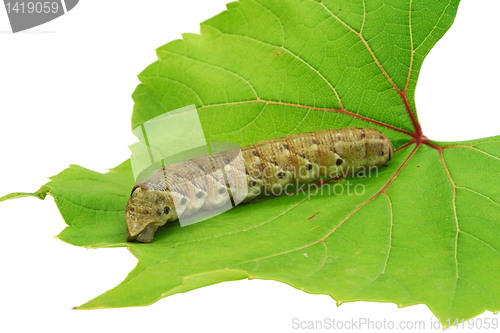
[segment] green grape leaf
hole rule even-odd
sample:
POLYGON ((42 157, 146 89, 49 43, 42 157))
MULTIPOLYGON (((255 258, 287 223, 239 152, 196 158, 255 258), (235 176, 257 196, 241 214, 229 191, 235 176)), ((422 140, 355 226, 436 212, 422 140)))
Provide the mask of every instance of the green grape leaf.
POLYGON ((130 162, 126 161, 103 175, 72 164, 35 193, 13 193, 0 200, 32 195, 42 199, 48 194, 52 195, 68 227, 57 236, 67 243, 92 248, 126 246, 139 261, 135 268, 120 285, 77 308, 88 309, 148 305, 166 296, 225 281, 252 278, 277 280, 313 294, 328 294, 340 303, 360 300, 396 303, 401 306, 425 303, 444 325, 473 317, 487 310, 500 311, 500 190, 500 137, 465 142, 439 143, 425 137, 419 124, 414 99, 416 83, 424 57, 453 23, 459 0, 316 0, 243 0, 227 4, 227 10, 201 24, 201 35, 184 34, 183 39, 170 42, 157 50, 158 59, 139 75, 141 83, 134 92, 133 128, 163 113, 193 104, 197 106, 207 142, 225 141, 242 145, 293 133, 351 126, 373 126, 389 136, 397 150, 391 163, 374 177, 344 180, 311 186, 292 196, 285 196, 242 205, 203 222, 185 227, 173 222, 159 229, 152 244, 126 243, 124 209, 134 183, 130 162))

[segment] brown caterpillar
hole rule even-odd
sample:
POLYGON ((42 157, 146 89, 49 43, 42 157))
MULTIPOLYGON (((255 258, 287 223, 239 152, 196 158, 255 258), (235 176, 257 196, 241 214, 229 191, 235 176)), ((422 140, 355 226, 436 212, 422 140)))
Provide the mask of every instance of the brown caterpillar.
POLYGON ((167 222, 176 220, 182 216, 188 216, 202 209, 209 210, 219 208, 230 200, 237 203, 250 201, 257 196, 265 189, 272 192, 291 183, 308 183, 321 176, 334 177, 350 171, 357 172, 366 167, 383 165, 392 158, 393 148, 390 139, 375 128, 352 128, 332 129, 289 135, 283 138, 265 140, 242 148, 225 151, 218 154, 200 156, 181 162, 171 164, 159 169, 140 184, 134 186, 126 207, 125 216, 127 223, 127 241, 152 242, 156 230, 167 222))

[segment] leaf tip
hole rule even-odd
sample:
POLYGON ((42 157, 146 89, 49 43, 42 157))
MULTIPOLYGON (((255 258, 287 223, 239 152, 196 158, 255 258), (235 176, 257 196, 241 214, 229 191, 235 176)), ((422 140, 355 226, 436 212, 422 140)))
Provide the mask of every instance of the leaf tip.
POLYGON ((39 191, 32 193, 20 192, 16 192, 8 194, 2 197, 0 197, 0 202, 18 198, 27 197, 36 197, 42 200, 45 198, 46 194, 46 192, 45 194, 41 188, 39 191))

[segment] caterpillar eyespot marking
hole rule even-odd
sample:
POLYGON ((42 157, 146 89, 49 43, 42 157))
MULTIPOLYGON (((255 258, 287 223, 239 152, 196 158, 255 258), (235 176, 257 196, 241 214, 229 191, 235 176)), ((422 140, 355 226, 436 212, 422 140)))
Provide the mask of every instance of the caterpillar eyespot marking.
POLYGON ((141 183, 134 186, 125 209, 125 217, 127 224, 127 241, 152 242, 154 234, 159 227, 170 221, 174 221, 185 216, 190 216, 200 210, 212 210, 222 206, 229 200, 235 204, 249 202, 267 189, 283 188, 290 184, 298 183, 305 184, 321 177, 334 178, 339 175, 360 173, 365 168, 385 165, 393 157, 393 147, 390 139, 375 128, 368 127, 362 128, 351 127, 347 128, 321 130, 313 132, 298 133, 279 138, 264 140, 248 146, 241 147, 237 152, 230 150, 216 154, 199 156, 186 161, 168 165, 158 170, 141 183), (177 208, 174 202, 181 203, 177 208), (136 191, 140 186, 142 191, 136 191))

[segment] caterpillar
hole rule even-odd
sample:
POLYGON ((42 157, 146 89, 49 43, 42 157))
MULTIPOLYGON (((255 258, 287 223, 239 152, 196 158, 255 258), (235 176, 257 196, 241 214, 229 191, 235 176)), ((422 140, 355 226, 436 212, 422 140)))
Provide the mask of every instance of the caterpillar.
POLYGON ((157 229, 168 221, 173 221, 201 210, 213 210, 231 201, 235 203, 248 202, 261 194, 264 189, 274 192, 292 183, 308 183, 323 176, 332 178, 350 171, 356 172, 369 166, 380 166, 391 160, 393 153, 391 140, 377 129, 369 127, 362 128, 350 127, 351 128, 331 129, 289 135, 281 138, 269 139, 237 149, 233 149, 216 154, 199 156, 186 161, 169 164, 159 169, 141 183, 134 186, 126 206, 125 213, 127 228, 126 241, 152 242, 157 229))

